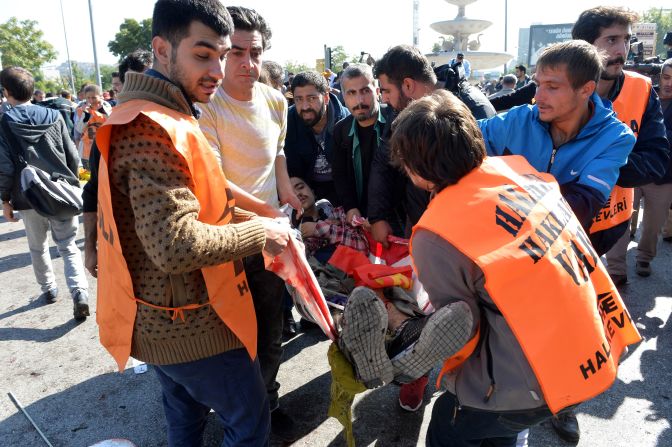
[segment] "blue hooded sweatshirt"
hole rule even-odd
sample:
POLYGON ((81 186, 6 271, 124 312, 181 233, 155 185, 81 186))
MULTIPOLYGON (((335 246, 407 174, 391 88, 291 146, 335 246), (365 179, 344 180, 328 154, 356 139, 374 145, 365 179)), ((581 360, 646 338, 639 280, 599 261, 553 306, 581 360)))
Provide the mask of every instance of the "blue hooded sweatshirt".
POLYGON ((608 100, 603 101, 595 92, 590 99, 593 111, 592 117, 573 139, 554 149, 549 124, 540 120, 537 105, 525 105, 512 108, 506 113, 484 120, 478 120, 485 142, 488 155, 523 155, 537 171, 551 173, 559 183, 564 196, 585 228, 589 227, 592 219, 607 200, 619 176, 619 168, 625 164, 636 140, 635 136, 629 128, 617 119, 608 100))

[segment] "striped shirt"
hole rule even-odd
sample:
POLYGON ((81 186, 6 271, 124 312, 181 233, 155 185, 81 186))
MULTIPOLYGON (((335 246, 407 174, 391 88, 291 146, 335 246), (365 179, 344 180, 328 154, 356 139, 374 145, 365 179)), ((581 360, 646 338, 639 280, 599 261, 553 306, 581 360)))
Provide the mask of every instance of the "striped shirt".
POLYGON ((287 102, 281 93, 264 84, 257 82, 254 88, 252 101, 240 101, 229 96, 221 86, 210 103, 198 105, 203 110, 199 122, 202 130, 220 161, 227 179, 259 199, 273 206, 279 206, 275 170, 275 161, 278 156, 284 156, 284 143, 287 126, 287 102))

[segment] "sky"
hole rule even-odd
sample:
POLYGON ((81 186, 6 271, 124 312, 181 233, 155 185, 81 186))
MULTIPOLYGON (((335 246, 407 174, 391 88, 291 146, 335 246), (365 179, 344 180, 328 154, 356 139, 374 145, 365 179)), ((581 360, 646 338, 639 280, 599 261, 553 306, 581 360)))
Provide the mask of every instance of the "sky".
MULTIPOLYGON (((273 32, 272 47, 264 57, 283 64, 287 61, 294 61, 313 66, 317 58, 323 57, 323 47, 342 45, 348 54, 355 55, 365 51, 378 58, 391 46, 403 43, 412 43, 413 13, 413 0, 339 0, 324 3, 312 0, 239 0, 238 5, 256 9, 268 22, 273 32)), ((639 0, 635 2, 579 0, 544 1, 528 0, 508 0, 508 41, 507 52, 515 56, 518 50, 518 30, 533 24, 558 24, 574 22, 582 10, 599 5, 637 5, 634 9, 640 12, 652 7, 663 8, 664 1, 639 0)), ((151 17, 154 0, 91 0, 99 64, 115 64, 118 60, 108 51, 107 44, 114 37, 125 17, 140 20, 151 17)), ((58 51, 58 58, 50 64, 57 65, 67 60, 64 30, 59 0, 0 0, 0 23, 12 17, 36 20, 45 37, 58 51)), ((65 17, 65 27, 71 60, 81 62, 94 62, 89 14, 88 0, 61 0, 65 17)), ((504 51, 505 0, 478 0, 465 8, 467 18, 492 21, 493 25, 483 32, 481 51, 504 51)), ((420 0, 420 49, 428 53, 440 35, 430 28, 431 23, 454 18, 457 14, 457 7, 444 0, 420 0)))

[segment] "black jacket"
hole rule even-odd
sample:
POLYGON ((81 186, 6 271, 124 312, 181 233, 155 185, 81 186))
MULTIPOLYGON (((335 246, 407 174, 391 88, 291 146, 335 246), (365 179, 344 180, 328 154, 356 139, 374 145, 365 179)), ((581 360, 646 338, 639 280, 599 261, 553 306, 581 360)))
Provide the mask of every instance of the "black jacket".
POLYGON ((535 82, 531 81, 524 86, 510 93, 490 99, 492 105, 496 111, 503 111, 519 105, 527 104, 531 104, 532 100, 535 96, 537 86, 535 82))
POLYGON ((14 107, 7 112, 3 114, 0 129, 0 198, 4 201, 11 200, 14 209, 22 210, 31 208, 21 192, 20 183, 20 166, 18 162, 17 150, 21 152, 26 162, 41 169, 55 177, 61 177, 73 184, 79 184, 78 176, 79 156, 65 124, 58 111, 31 104, 14 107), (7 128, 11 135, 7 135, 7 128))
MULTIPOLYGON (((392 120, 388 120, 382 137, 383 141, 374 157, 369 180, 368 196, 368 216, 371 223, 387 219, 391 212, 402 205, 406 216, 401 216, 401 221, 414 226, 423 214, 429 202, 429 193, 415 187, 408 177, 398 169, 390 164, 388 141, 391 135, 392 120)), ((496 114, 495 110, 482 92, 476 88, 463 82, 459 84, 459 90, 456 94, 469 108, 476 119, 490 118, 496 114)), ((405 235, 408 236, 409 231, 405 231, 405 235)))
MULTIPOLYGON (((672 151, 672 102, 663 113, 664 123, 666 128, 667 138, 670 145, 672 151)), ((657 184, 663 184, 672 183, 672 154, 671 152, 670 162, 668 165, 667 171, 663 178, 655 183, 657 184)))
MULTIPOLYGON (((663 117, 660 101, 653 87, 650 92, 648 104, 642 117, 636 143, 628 158, 628 162, 620 170, 617 185, 624 187, 632 187, 641 186, 661 180, 665 175, 670 159, 670 149, 663 117)), ((624 75, 621 75, 608 95, 608 99, 613 102, 619 95, 623 84, 624 75)))
MULTIPOLYGON (((287 132, 284 149, 287 163, 288 172, 290 176, 300 177, 310 184, 314 167, 318 152, 318 145, 313 132, 304 122, 298 114, 296 110, 296 106, 291 106, 288 111, 287 128, 287 132)), ((338 100, 334 94, 330 93, 329 109, 333 115, 333 122, 332 126, 339 121, 349 115, 348 111, 338 100)), ((325 154, 330 163, 333 158, 333 128, 327 128, 327 133, 325 139, 325 154)))
MULTIPOLYGON (((351 135, 354 119, 353 115, 349 115, 334 126, 334 148, 332 165, 334 185, 340 202, 346 212, 354 208, 359 209, 363 216, 368 216, 368 186, 371 168, 374 156, 378 149, 380 142, 377 138, 372 138, 370 147, 363 147, 360 141, 360 152, 362 156, 363 195, 359 199, 356 186, 355 171, 353 160, 354 132, 351 135)), ((393 109, 384 104, 380 104, 380 113, 384 123, 377 121, 373 126, 379 126, 380 139, 382 140, 386 125, 394 119, 393 109)), ((357 124, 355 129, 360 128, 357 124)))
POLYGON ((91 149, 89 159, 90 178, 84 186, 82 191, 83 207, 83 212, 97 212, 98 198, 98 174, 100 158, 101 154, 94 139, 91 149))

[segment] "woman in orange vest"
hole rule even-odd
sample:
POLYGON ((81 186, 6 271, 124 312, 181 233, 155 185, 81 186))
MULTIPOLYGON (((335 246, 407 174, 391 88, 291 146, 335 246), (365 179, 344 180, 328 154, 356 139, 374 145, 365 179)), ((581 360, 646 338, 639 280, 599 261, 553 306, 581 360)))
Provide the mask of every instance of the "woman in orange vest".
MULTIPOLYGON (((445 362, 437 383, 448 390, 435 403, 426 439, 428 446, 474 446, 495 438, 499 446, 515 446, 518 432, 605 391, 616 378, 618 359, 626 346, 640 339, 619 296, 581 226, 561 194, 558 184, 551 175, 537 172, 522 156, 486 157, 484 143, 476 123, 466 106, 449 92, 438 91, 409 105, 396 120, 391 141, 392 159, 402 167, 415 185, 432 193, 432 201, 413 231, 411 252, 417 274, 437 311, 456 315, 437 326, 427 323, 414 346, 391 359, 395 379, 412 380, 425 373, 417 365, 431 365, 443 358, 445 362), (446 360, 445 339, 453 340, 453 348, 446 360)), ((367 305, 361 311, 370 313, 369 321, 386 320, 379 306, 367 305)), ((365 347, 353 357, 356 369, 373 357, 365 347)))
POLYGON ((95 139, 98 128, 102 126, 110 115, 111 111, 111 107, 107 101, 103 100, 100 87, 97 85, 87 85, 84 90, 86 100, 76 110, 74 135, 75 139, 75 143, 78 148, 84 167, 88 169, 88 161, 90 154, 91 148, 95 139))

